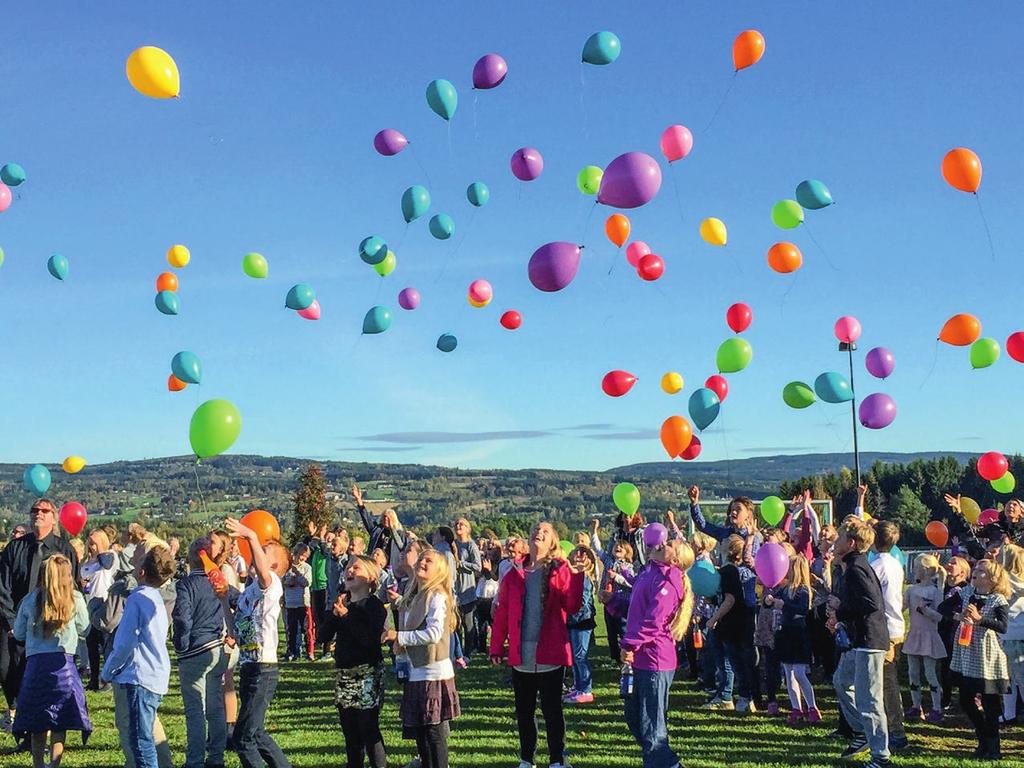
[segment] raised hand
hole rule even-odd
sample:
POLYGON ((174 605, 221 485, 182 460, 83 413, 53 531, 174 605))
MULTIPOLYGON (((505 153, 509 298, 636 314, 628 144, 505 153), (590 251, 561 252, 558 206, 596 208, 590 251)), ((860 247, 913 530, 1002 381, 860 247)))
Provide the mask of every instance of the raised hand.
POLYGON ((961 504, 961 495, 959 494, 955 497, 949 494, 945 494, 944 499, 946 502, 955 513, 962 515, 961 504))
POLYGON ((315 524, 313 520, 309 520, 307 524, 307 528, 309 532, 310 536, 315 536, 316 528, 315 524))
POLYGON ((693 485, 688 489, 688 494, 691 504, 695 505, 699 503, 700 491, 699 486, 693 485))
POLYGON ((352 488, 352 492, 353 498, 357 506, 363 506, 363 498, 362 493, 357 484, 353 484, 352 488))

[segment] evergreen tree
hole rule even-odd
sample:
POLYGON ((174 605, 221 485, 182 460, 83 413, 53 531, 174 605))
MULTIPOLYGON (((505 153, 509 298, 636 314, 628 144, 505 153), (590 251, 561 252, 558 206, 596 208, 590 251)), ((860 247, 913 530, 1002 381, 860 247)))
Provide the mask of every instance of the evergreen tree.
POLYGON ((293 534, 293 538, 297 541, 309 533, 308 523, 312 521, 316 529, 332 523, 333 513, 326 503, 326 489, 320 465, 311 462, 304 469, 299 479, 299 484, 294 497, 294 508, 295 514, 293 534))

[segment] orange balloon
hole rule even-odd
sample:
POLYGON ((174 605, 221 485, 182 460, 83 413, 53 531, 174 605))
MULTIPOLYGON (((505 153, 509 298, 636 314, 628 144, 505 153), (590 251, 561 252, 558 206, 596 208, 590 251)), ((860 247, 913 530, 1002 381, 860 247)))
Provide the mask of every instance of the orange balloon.
POLYGON ((795 271, 802 266, 802 255, 800 250, 795 244, 788 242, 780 242, 773 245, 769 250, 767 256, 769 266, 775 271, 781 273, 790 273, 795 271))
POLYGON ((178 291, 179 283, 177 276, 170 272, 164 272, 159 275, 156 282, 156 290, 158 293, 165 290, 170 291, 178 291))
POLYGON ((982 171, 981 161, 977 154, 970 149, 959 147, 951 150, 944 156, 941 168, 942 176, 947 183, 954 188, 969 193, 976 193, 981 183, 982 171))
POLYGON ((971 344, 979 338, 981 333, 981 325, 978 319, 973 315, 961 313, 953 316, 947 320, 942 329, 938 338, 941 341, 954 346, 966 346, 971 344))
POLYGON ((167 385, 169 391, 173 392, 182 391, 188 386, 187 382, 182 381, 172 374, 169 374, 167 385))
POLYGON ((608 217, 605 224, 605 231, 609 240, 618 247, 622 246, 628 238, 631 230, 631 224, 629 219, 623 214, 616 213, 608 217))
POLYGON ((660 433, 661 442, 671 458, 679 457, 687 448, 693 439, 691 424, 682 416, 671 416, 663 422, 660 433))
POLYGON ((745 30, 738 35, 733 44, 733 55, 734 67, 736 71, 742 70, 755 64, 761 59, 765 51, 765 40, 762 34, 755 30, 745 30))
POLYGON ((925 534, 927 539, 934 547, 941 548, 945 547, 948 542, 949 534, 947 526, 940 521, 934 520, 925 525, 925 534))
MULTIPOLYGON (((277 519, 271 514, 264 510, 258 509, 250 512, 241 518, 240 522, 256 533, 261 546, 265 546, 269 541, 280 541, 280 529, 277 519)), ((240 553, 248 564, 252 564, 252 553, 247 539, 239 538, 238 543, 240 553)))

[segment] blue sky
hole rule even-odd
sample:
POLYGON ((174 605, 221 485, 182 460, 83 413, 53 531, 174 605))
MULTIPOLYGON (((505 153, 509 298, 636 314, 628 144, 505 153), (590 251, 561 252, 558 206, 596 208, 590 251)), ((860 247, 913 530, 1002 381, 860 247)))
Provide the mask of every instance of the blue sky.
POLYGON ((1024 9, 1007 2, 969 13, 953 2, 919 8, 876 2, 838 4, 682 3, 348 4, 175 4, 138 3, 101 10, 68 3, 60 13, 23 1, 6 7, 0 161, 22 163, 29 177, 0 221, 0 320, 6 352, 0 370, 0 462, 57 461, 74 452, 94 462, 187 453, 190 413, 204 400, 219 396, 237 403, 245 426, 232 452, 487 467, 600 468, 665 458, 656 430, 712 372, 729 304, 743 300, 754 308, 751 367, 733 376, 720 418, 703 435, 705 459, 851 449, 849 408, 820 403, 797 413, 780 400, 785 382, 845 368, 831 333, 836 317, 854 313, 864 328, 857 370, 858 395, 885 390, 897 400, 900 415, 889 429, 861 433, 862 450, 1019 450, 1022 368, 1005 355, 989 370, 971 371, 966 351, 934 343, 943 321, 956 312, 974 312, 999 343, 1021 327, 1020 186, 1024 163, 1018 137, 1024 111, 1017 35, 1024 9), (657 154, 660 132, 682 122, 696 134, 693 154, 669 168, 659 197, 630 215, 635 234, 667 262, 662 280, 643 284, 603 235, 604 210, 574 188, 577 170, 634 149, 657 154), (181 70, 182 99, 156 102, 134 92, 124 77, 125 57, 146 43, 166 48, 181 70), (554 239, 586 244, 579 277, 561 294, 540 294, 527 281, 526 264, 535 248, 554 239), (771 225, 769 208, 808 176, 826 181, 837 205, 807 215, 818 248, 803 228, 787 234, 771 225), (944 185, 938 169, 945 151, 960 144, 975 149, 985 165, 980 197, 996 244, 991 257, 975 200, 944 185), (428 185, 435 207, 456 219, 456 238, 436 242, 423 219, 406 228, 398 205, 405 186, 428 185), (193 262, 180 273, 182 314, 165 318, 153 306, 154 282, 175 242, 189 245, 193 262), (742 29, 758 28, 768 40, 764 60, 739 75, 712 126, 704 130, 732 79, 731 42, 742 29), (186 348, 203 359, 204 384, 173 395, 165 390, 170 358, 186 348), (583 67, 578 60, 587 35, 603 28, 619 34, 623 55, 610 67, 583 67), (399 269, 383 280, 357 258, 356 245, 371 232, 385 237, 396 252, 399 269), (435 76, 455 82, 461 101, 450 127, 427 108, 423 90, 435 76), (491 50, 508 59, 509 78, 495 91, 470 91, 473 62, 491 50), (316 288, 324 319, 311 324, 282 309, 287 288, 302 280, 316 288), (540 148, 546 163, 541 178, 527 185, 511 177, 508 157, 522 145, 540 148), (804 251, 804 269, 784 277, 767 269, 766 250, 790 238, 804 251), (862 353, 877 344, 895 351, 897 372, 883 383, 866 376, 862 353), (371 138, 384 126, 404 131, 414 150, 387 159, 374 154, 371 138), (605 371, 626 368, 641 379, 628 396, 610 400, 599 389, 605 371), (361 316, 378 302, 396 313, 390 332, 360 339, 361 316), (697 224, 707 215, 727 222, 730 244, 719 250, 700 241, 697 224), (486 310, 468 306, 465 287, 476 277, 492 282, 496 298, 486 310), (268 257, 271 278, 256 282, 241 274, 241 257, 253 249, 268 257), (491 204, 473 211, 463 193, 473 179, 491 186, 491 204), (71 275, 61 284, 46 274, 46 259, 57 251, 69 258, 71 275), (414 313, 398 310, 396 296, 405 285, 419 288, 424 300, 414 313), (657 384, 668 369, 683 373, 686 389, 671 398, 657 384), (497 325, 507 307, 522 311, 523 327, 513 334, 497 325), (457 352, 442 355, 433 344, 445 330, 459 336, 457 352))

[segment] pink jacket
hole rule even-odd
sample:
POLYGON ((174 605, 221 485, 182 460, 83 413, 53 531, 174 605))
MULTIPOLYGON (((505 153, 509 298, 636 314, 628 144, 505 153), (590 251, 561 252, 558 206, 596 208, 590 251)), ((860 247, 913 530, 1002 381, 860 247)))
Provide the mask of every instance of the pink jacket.
MULTIPOLYGON (((536 663, 563 666, 572 666, 572 654, 568 637, 567 618, 581 608, 583 597, 584 575, 580 573, 572 573, 564 561, 555 561, 551 570, 547 598, 543 607, 542 625, 536 655, 536 663)), ((490 651, 491 656, 504 656, 504 643, 508 640, 508 660, 510 665, 515 666, 521 663, 521 638, 520 634, 525 596, 525 572, 521 569, 512 569, 502 578, 493 621, 490 651)))

